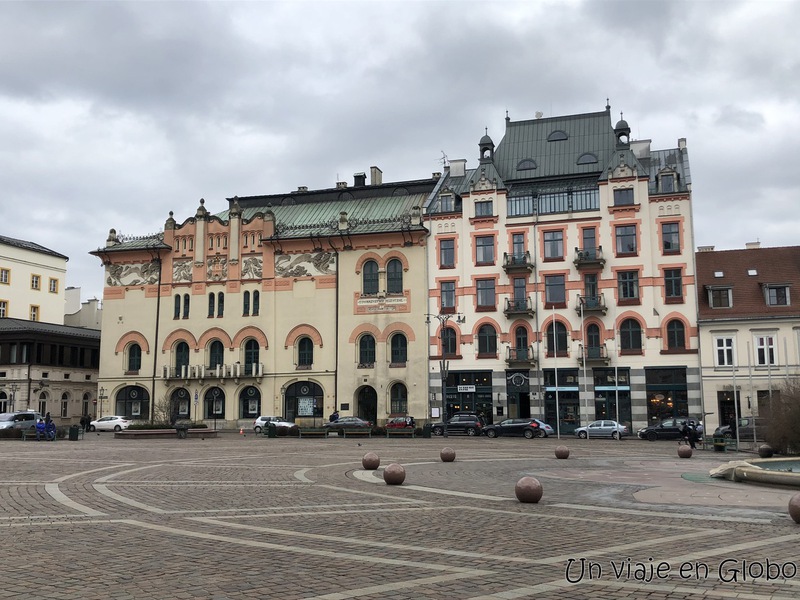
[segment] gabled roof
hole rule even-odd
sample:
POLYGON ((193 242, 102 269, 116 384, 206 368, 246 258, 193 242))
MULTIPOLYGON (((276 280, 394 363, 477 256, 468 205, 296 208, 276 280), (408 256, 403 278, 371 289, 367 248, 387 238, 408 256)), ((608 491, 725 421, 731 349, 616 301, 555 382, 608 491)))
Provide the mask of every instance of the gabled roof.
POLYGON ((52 250, 42 246, 33 242, 18 239, 0 235, 0 243, 8 246, 39 253, 67 260, 69 260, 68 257, 52 250))
POLYGON ((699 316, 701 321, 741 319, 767 319, 779 317, 800 317, 800 245, 790 247, 758 248, 718 251, 701 251, 696 253, 696 262, 699 316), (790 303, 786 306, 769 306, 765 299, 764 287, 771 285, 788 285, 790 303), (729 308, 710 308, 707 289, 715 287, 732 289, 733 306, 729 308), (718 278, 715 273, 722 274, 718 278))

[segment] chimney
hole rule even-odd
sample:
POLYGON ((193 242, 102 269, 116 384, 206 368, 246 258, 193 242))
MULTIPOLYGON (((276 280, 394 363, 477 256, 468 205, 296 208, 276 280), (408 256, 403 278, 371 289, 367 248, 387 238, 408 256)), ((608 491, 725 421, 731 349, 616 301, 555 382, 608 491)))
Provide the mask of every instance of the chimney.
POLYGON ((370 166, 370 185, 382 185, 382 173, 381 169, 376 166, 370 166))
POLYGON ((441 178, 442 174, 441 172, 433 172, 431 178, 437 180, 441 178))
POLYGON ((354 187, 362 187, 366 185, 366 174, 362 172, 354 173, 354 187))
POLYGON ((346 189, 347 187, 347 182, 343 181, 339 181, 337 182, 336 183, 336 189, 346 189))
POLYGON ((461 177, 465 176, 466 172, 466 159, 457 159, 449 161, 450 171, 450 177, 461 177))
POLYGON ((745 248, 749 250, 755 249, 759 249, 760 247, 760 241, 756 241, 754 242, 748 242, 745 244, 745 248))
POLYGON ((306 186, 298 186, 297 191, 298 192, 306 192, 308 191, 308 187, 306 186))
POLYGON ((711 245, 707 245, 709 246, 698 246, 698 252, 710 252, 714 251, 715 247, 716 246, 711 245))

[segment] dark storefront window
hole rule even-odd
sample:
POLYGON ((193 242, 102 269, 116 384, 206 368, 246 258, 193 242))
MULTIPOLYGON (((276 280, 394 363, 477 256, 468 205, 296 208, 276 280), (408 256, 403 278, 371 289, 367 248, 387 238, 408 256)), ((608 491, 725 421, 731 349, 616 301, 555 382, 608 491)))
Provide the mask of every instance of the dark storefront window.
POLYGON ((654 423, 666 418, 684 418, 697 415, 689 415, 688 404, 688 393, 686 368, 681 367, 677 368, 645 368, 647 395, 648 423, 654 423))

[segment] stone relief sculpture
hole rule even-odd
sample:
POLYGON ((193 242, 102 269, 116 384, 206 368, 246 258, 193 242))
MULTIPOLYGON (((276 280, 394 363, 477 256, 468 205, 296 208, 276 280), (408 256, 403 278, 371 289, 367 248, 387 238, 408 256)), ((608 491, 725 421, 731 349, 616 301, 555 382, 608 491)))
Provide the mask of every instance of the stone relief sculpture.
POLYGON ((262 257, 249 257, 244 259, 241 272, 241 279, 262 279, 262 257))
POLYGON ((207 260, 207 280, 212 281, 219 281, 227 279, 227 258, 223 257, 212 257, 207 260))
POLYGON ((192 268, 191 261, 188 260, 184 261, 175 261, 173 264, 173 282, 191 282, 192 278, 192 268))
POLYGON ((159 268, 157 263, 153 262, 148 262, 139 264, 125 264, 127 265, 113 264, 108 266, 106 271, 108 276, 106 282, 108 286, 122 286, 148 284, 154 284, 158 282, 159 268))
POLYGON ((319 252, 315 253, 306 253, 295 255, 277 255, 275 259, 275 268, 276 276, 281 277, 298 277, 307 276, 330 275, 336 273, 335 256, 332 252, 319 252))

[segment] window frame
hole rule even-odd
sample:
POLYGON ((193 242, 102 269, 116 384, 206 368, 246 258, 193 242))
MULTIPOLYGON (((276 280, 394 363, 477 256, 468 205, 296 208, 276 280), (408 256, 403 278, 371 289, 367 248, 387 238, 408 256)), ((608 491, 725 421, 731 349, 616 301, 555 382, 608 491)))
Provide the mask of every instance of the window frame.
POLYGON ((680 254, 681 250, 680 237, 680 223, 676 222, 666 222, 661 224, 662 248, 662 252, 664 255, 671 254, 680 254), (671 228, 674 227, 674 231, 668 231, 667 228, 671 228))
POLYGON ((708 297, 709 307, 713 309, 726 309, 733 308, 732 288, 727 286, 716 286, 708 288, 708 297), (725 304, 718 304, 714 301, 717 299, 722 299, 723 292, 727 303, 725 304))
POLYGON ((638 256, 638 228, 636 224, 628 224, 626 225, 619 225, 615 226, 615 248, 617 256, 638 256))
POLYGON ((496 310, 496 284, 494 278, 482 279, 484 278, 475 280, 476 290, 476 310, 481 311, 487 311, 496 310), (491 299, 491 303, 487 301, 491 299))
POLYGON ((31 274, 31 278, 30 285, 31 289, 34 290, 40 291, 41 289, 41 276, 37 274, 31 274))
POLYGON ((494 216, 493 205, 493 200, 482 200, 474 202, 475 212, 475 218, 481 218, 492 217, 494 216))
POLYGON ((733 367, 735 363, 735 338, 731 336, 714 336, 714 350, 715 354, 714 363, 714 367, 733 367))
POLYGON ((10 285, 11 277, 11 273, 10 269, 6 268, 0 268, 0 284, 10 285))
POLYGON ((635 203, 634 190, 631 186, 630 188, 621 188, 613 190, 613 206, 617 207, 622 206, 633 206, 635 203))
POLYGON ((386 289, 387 295, 401 295, 404 293, 403 284, 403 265, 401 260, 394 258, 388 261, 386 268, 386 289))
POLYGON ((640 300, 639 275, 638 271, 632 270, 622 270, 617 272, 618 300, 619 304, 639 304, 640 300))
POLYGON ((666 330, 667 338, 667 349, 674 351, 679 351, 686 350, 686 328, 684 323, 678 319, 672 319, 667 324, 666 330))
POLYGON ((475 236, 475 262, 476 266, 485 265, 493 265, 495 262, 495 252, 494 248, 495 238, 494 234, 489 236, 475 236))
POLYGON ((362 296, 376 296, 379 292, 379 269, 377 261, 370 259, 363 264, 362 271, 362 296))
POLYGON ((440 281, 440 311, 443 313, 454 313, 456 306, 456 281, 440 281), (452 285, 452 289, 445 289, 446 285, 448 288, 452 285), (448 301, 452 299, 451 303, 448 301))
POLYGON ((682 303, 684 299, 683 293, 682 274, 682 269, 664 269, 664 291, 665 301, 668 303, 682 303))
POLYGON ((486 357, 497 358, 497 331, 490 323, 484 323, 478 330, 478 358, 484 358, 486 357))
POLYGON ((456 264, 455 249, 455 239, 451 238, 439 239, 439 268, 455 268, 456 264))
POLYGON ((300 337, 297 342, 297 349, 298 353, 297 364, 298 368, 311 368, 314 361, 314 347, 313 340, 307 336, 300 337))
POLYGON ((564 231, 561 229, 556 230, 544 231, 542 237, 544 249, 544 260, 547 261, 564 260, 564 231))
POLYGON ((545 308, 562 306, 566 305, 566 276, 562 274, 545 275, 545 308), (559 295, 554 296, 554 292, 559 295))
POLYGON ((366 333, 358 339, 358 368, 374 368, 376 360, 376 342, 375 338, 372 334, 366 333))
POLYGON ((390 343, 390 366, 405 366, 408 361, 408 341, 404 333, 396 333, 391 336, 390 343))
POLYGON ((52 293, 57 294, 59 290, 59 280, 55 278, 49 278, 48 289, 49 293, 52 293))
POLYGON ((778 284, 769 284, 764 286, 764 295, 767 306, 776 307, 791 306, 790 293, 790 289, 788 285, 778 284), (784 301, 780 303, 781 298, 784 301))
POLYGON ((622 354, 641 354, 643 350, 643 341, 642 336, 643 330, 641 324, 636 319, 628 318, 621 323, 619 328, 620 338, 620 350, 622 354))

